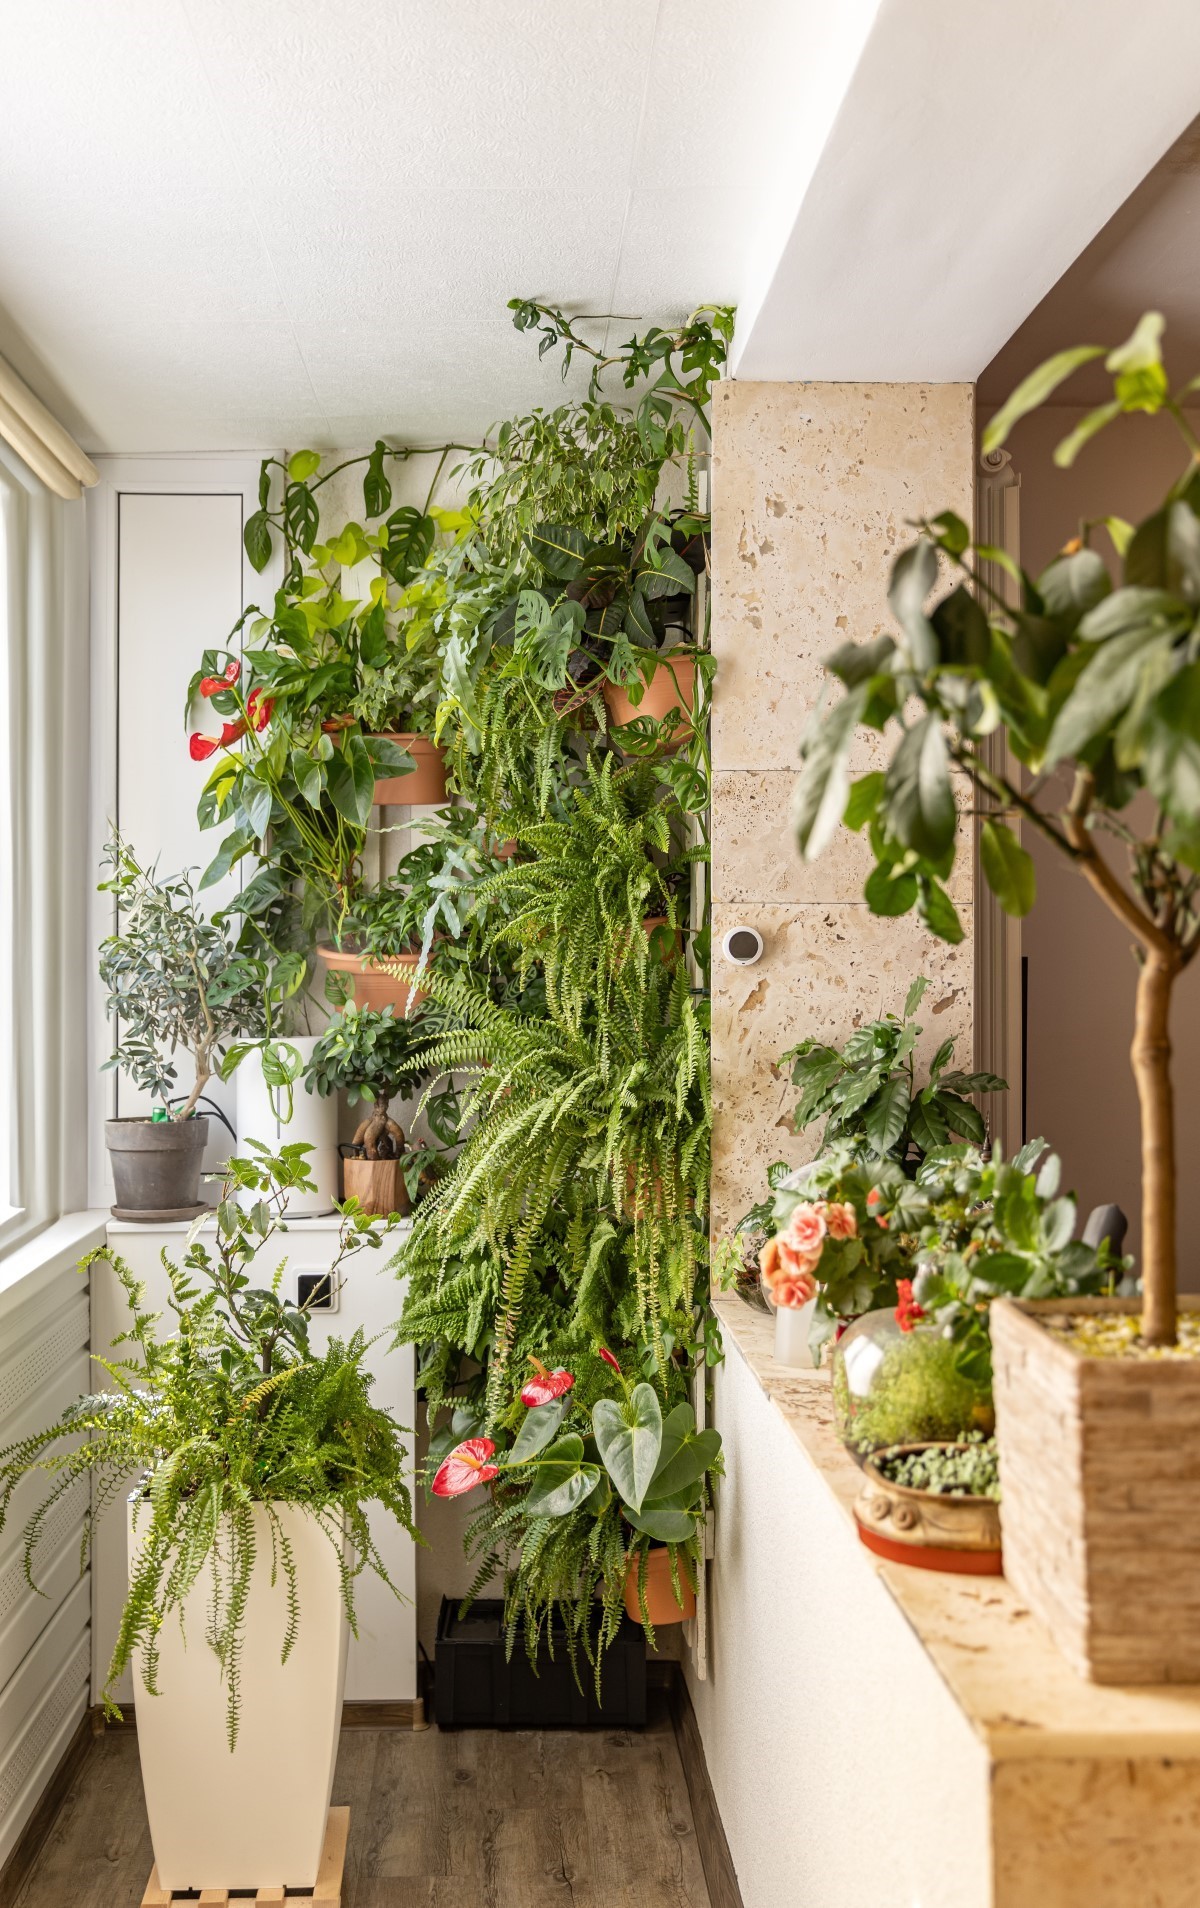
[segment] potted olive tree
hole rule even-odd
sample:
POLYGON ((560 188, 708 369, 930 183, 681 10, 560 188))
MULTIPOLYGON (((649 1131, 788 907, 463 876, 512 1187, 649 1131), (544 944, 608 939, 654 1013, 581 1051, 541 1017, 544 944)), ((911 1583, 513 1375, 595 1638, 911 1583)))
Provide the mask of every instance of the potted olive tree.
MULTIPOLYGON (((69 1405, 56 1422, 0 1451, 0 1530, 24 1479, 38 1471, 48 1480, 43 1500, 25 1527, 24 1557, 32 1582, 53 1541, 55 1507, 82 1477, 96 1480, 99 1507, 130 1487, 129 1585, 104 1700, 128 1663, 136 1672, 138 1741, 159 1887, 167 1891, 312 1888, 317 1880, 341 1720, 348 1634, 355 1624, 356 1579, 367 1569, 388 1580, 367 1513, 376 1504, 413 1532, 402 1428, 371 1400, 364 1334, 312 1344, 307 1309, 252 1281, 255 1260, 280 1229, 288 1192, 307 1186, 306 1147, 286 1145, 277 1156, 257 1146, 227 1166, 211 1248, 193 1229, 168 1271, 173 1332, 167 1336, 129 1268, 106 1247, 85 1259, 107 1258, 126 1292, 132 1321, 108 1358, 97 1358, 104 1388, 69 1405)), ((380 1241, 385 1224, 348 1212, 330 1277, 337 1283, 345 1254, 380 1241)))
POLYGON ((104 852, 109 875, 99 886, 117 897, 118 925, 99 949, 99 974, 108 992, 107 1011, 117 1031, 114 1049, 106 1067, 117 1067, 158 1102, 151 1113, 106 1121, 106 1140, 113 1169, 117 1217, 148 1222, 190 1217, 200 1209, 200 1176, 210 1120, 196 1109, 232 1042, 263 1039, 267 1031, 263 964, 237 956, 229 922, 199 913, 189 873, 162 880, 154 867, 143 868, 129 844, 114 832, 104 852), (178 1093, 175 1056, 181 1049, 191 1061, 191 1085, 178 1093))
MULTIPOLYGON (((1172 394, 1161 359, 1162 317, 1151 312, 1106 360, 1115 392, 1057 447, 1056 462, 1067 466, 1093 435, 1124 412, 1167 413, 1181 429, 1188 463, 1158 510, 1136 527, 1112 516, 1084 525, 1035 581, 1000 550, 974 545, 966 525, 949 510, 928 521, 892 567, 889 600, 901 633, 845 645, 826 660, 846 692, 831 710, 816 710, 806 738, 796 825, 803 854, 817 855, 841 819, 869 832, 875 863, 865 895, 875 913, 897 915, 915 906, 932 933, 956 942, 963 932, 945 885, 957 849, 952 770, 968 776, 982 809, 979 864, 1001 906, 1019 917, 1035 903, 1035 868, 1013 825, 1038 830, 1129 931, 1139 972, 1131 1058, 1142 1117, 1141 1307, 1133 1300, 999 1301, 992 1317, 1006 1573, 1078 1667, 1101 1681, 1200 1680, 1200 1638, 1191 1619, 1200 1546, 1197 1492, 1184 1433, 1200 1417, 1200 1336, 1193 1303, 1177 1299, 1177 1177, 1169 1025, 1173 991, 1200 948, 1200 446, 1182 409, 1190 384, 1172 394), (846 757, 859 724, 898 731, 889 766, 849 784, 846 757), (1020 595, 1012 608, 989 586, 984 565, 1008 569, 1020 595), (988 739, 1003 735, 1020 769, 1009 774, 988 739), (943 564, 958 578, 929 605, 943 564), (1150 1460, 1146 1428, 1162 1424, 1150 1460)), ((997 447, 1017 420, 1043 402, 1082 363, 1107 355, 1091 345, 1061 353, 1028 377, 989 426, 984 449, 997 447)))

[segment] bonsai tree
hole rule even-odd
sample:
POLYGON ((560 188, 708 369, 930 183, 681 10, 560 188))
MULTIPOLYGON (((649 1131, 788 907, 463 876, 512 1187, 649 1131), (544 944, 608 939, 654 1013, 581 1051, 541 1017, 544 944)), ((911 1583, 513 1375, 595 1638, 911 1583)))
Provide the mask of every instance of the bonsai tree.
POLYGON ((404 1089, 425 1076, 424 1056, 432 1043, 420 1033, 418 1021, 396 1019, 390 1007, 377 1011, 347 1005, 318 1042, 306 1070, 306 1080, 321 1096, 344 1090, 351 1106, 363 1100, 370 1107, 357 1128, 353 1142, 368 1159, 398 1158, 404 1150, 404 1133, 389 1113, 390 1102, 404 1089))
POLYGON ((819 854, 842 816, 853 829, 868 827, 875 861, 865 895, 875 913, 898 916, 915 906, 931 932, 953 943, 963 934, 945 884, 957 848, 951 769, 968 776, 981 809, 980 860, 985 878, 1007 913, 1023 916, 1035 902, 1035 864, 1012 830, 1014 821, 1035 829, 1070 863, 1132 934, 1139 971, 1132 1063, 1142 1115, 1142 1338, 1152 1346, 1176 1339, 1176 1165, 1169 1029, 1172 990, 1200 947, 1200 665, 1196 618, 1200 605, 1200 445, 1182 409, 1195 380, 1172 394, 1161 358, 1162 316, 1150 312, 1120 348, 1079 347, 1050 359, 1021 384, 985 432, 984 449, 997 448, 1020 417, 1041 405, 1080 364, 1105 356, 1115 391, 1056 448, 1055 462, 1067 467, 1090 438, 1124 412, 1168 413, 1181 431, 1189 461, 1161 506, 1136 528, 1114 516, 1083 523, 1041 575, 1031 580, 1003 550, 974 545, 968 527, 950 510, 920 524, 920 536, 893 564, 888 597, 901 634, 842 646, 825 663, 847 692, 831 710, 816 710, 802 746, 804 770, 797 811, 797 837, 806 859, 819 854), (846 757, 858 725, 897 733, 889 766, 848 784, 846 757), (1009 608, 982 571, 999 564, 1017 586, 1020 602, 1009 608), (992 737, 1003 737, 1020 767, 1011 774, 998 765, 992 737), (959 577, 928 608, 943 563, 959 577), (1105 836, 1125 852, 1125 877, 1099 845, 1105 836))
POLYGON ((128 843, 114 830, 103 854, 110 875, 98 887, 117 896, 120 917, 117 930, 102 942, 99 952, 99 974, 108 992, 107 1011, 119 1031, 107 1068, 118 1067, 159 1101, 172 1121, 188 1118, 233 1042, 263 1040, 268 1032, 267 965, 236 954, 234 934, 221 914, 206 919, 197 909, 195 892, 188 872, 167 880, 142 867, 128 843), (189 1092, 177 1096, 175 1055, 181 1048, 192 1059, 193 1079, 189 1092))
MULTIPOLYGON (((103 1696, 107 1713, 120 1717, 110 1690, 137 1649, 147 1692, 156 1694, 157 1636, 205 1571, 211 1578, 210 1620, 197 1646, 213 1649, 226 1690, 228 1746, 236 1747, 247 1598, 255 1557, 253 1505, 265 1506, 275 1548, 282 1659, 286 1660, 303 1619, 304 1586, 277 1507, 294 1506, 309 1511, 338 1555, 342 1594, 351 1627, 355 1628, 355 1578, 368 1568, 393 1587, 370 1527, 366 1506, 378 1502, 413 1536, 401 1427, 369 1397, 371 1378, 361 1369, 369 1345, 361 1329, 318 1350, 310 1343, 308 1310, 280 1296, 278 1279, 263 1289, 250 1282, 256 1256, 282 1230, 288 1190, 311 1190, 303 1145, 285 1146, 277 1156, 252 1140, 253 1156, 228 1161, 212 1246, 190 1233, 178 1261, 165 1260, 175 1332, 164 1334, 160 1316, 146 1311, 144 1289, 109 1244, 83 1260, 106 1259, 125 1290, 132 1321, 107 1358, 96 1357, 108 1387, 71 1403, 55 1422, 0 1451, 0 1532, 22 1479, 37 1470, 49 1477, 48 1491, 24 1528, 24 1562, 30 1583, 44 1538, 53 1550, 53 1510, 81 1477, 96 1479, 99 1510, 140 1479, 149 1505, 149 1528, 132 1576, 103 1696), (342 1559, 347 1529, 355 1557, 351 1566, 342 1559)), ((336 1288, 346 1254, 380 1241, 390 1222, 346 1208, 331 1276, 336 1288)), ((85 1565, 92 1524, 89 1512, 82 1561, 85 1565)))

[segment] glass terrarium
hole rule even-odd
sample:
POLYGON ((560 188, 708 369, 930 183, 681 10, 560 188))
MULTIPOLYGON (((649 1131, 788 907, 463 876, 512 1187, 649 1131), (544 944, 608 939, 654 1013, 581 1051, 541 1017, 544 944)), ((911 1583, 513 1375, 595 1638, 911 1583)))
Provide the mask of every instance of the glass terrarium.
POLYGON ((892 1309, 867 1312, 848 1328, 833 1349, 832 1383, 838 1433, 850 1451, 861 1459, 882 1448, 899 1444, 958 1440, 971 1431, 990 1433, 994 1426, 991 1385, 965 1375, 958 1364, 958 1346, 934 1323, 922 1320, 903 1327, 892 1309))

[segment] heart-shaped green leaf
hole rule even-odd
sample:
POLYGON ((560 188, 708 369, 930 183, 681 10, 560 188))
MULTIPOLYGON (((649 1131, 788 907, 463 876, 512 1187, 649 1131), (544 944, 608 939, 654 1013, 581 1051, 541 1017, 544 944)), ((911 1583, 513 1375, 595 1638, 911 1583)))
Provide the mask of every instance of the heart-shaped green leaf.
POLYGON ((526 1510, 530 1516, 562 1516, 578 1507, 594 1488, 600 1475, 598 1467, 584 1462, 583 1440, 576 1435, 568 1435, 552 1445, 539 1460, 534 1484, 526 1501, 526 1510))
POLYGON ((560 1399, 528 1410, 509 1456, 509 1463, 518 1464, 532 1459, 554 1439, 564 1415, 564 1402, 560 1399))
POLYGON ((635 1510, 640 1509, 657 1467, 662 1443, 663 1427, 658 1397, 650 1385, 642 1383, 635 1386, 630 1397, 619 1402, 609 1399, 601 1399, 593 1409, 593 1431, 601 1457, 614 1485, 625 1504, 635 1510))

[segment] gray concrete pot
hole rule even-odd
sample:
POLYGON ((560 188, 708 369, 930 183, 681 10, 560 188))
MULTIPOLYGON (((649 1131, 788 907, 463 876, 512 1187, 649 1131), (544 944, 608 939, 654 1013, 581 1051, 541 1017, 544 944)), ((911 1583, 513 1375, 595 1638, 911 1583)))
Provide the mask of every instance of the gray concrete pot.
POLYGON ((200 1175, 209 1132, 209 1117, 201 1115, 177 1122, 154 1122, 146 1118, 123 1118, 106 1121, 106 1140, 113 1172, 116 1201, 112 1209, 116 1216, 151 1221, 190 1216, 201 1208, 200 1175))

